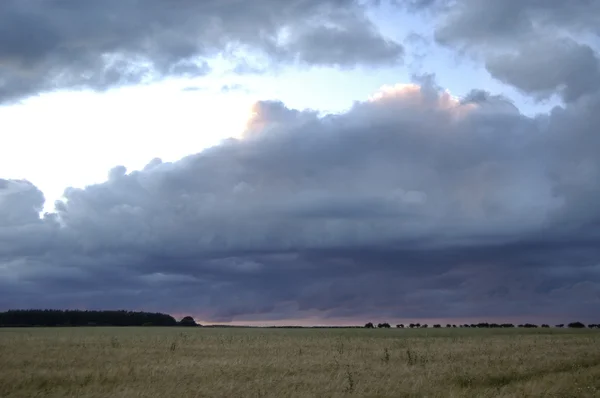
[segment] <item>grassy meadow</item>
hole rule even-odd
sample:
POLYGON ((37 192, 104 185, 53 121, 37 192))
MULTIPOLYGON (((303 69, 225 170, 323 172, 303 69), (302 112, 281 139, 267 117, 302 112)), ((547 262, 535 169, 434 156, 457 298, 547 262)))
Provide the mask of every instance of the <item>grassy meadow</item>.
POLYGON ((0 397, 311 397, 600 397, 600 330, 522 329, 420 329, 416 330, 320 329, 268 329, 164 328, 154 327, 122 328, 99 327, 95 328, 44 328, 0 329, 0 397))

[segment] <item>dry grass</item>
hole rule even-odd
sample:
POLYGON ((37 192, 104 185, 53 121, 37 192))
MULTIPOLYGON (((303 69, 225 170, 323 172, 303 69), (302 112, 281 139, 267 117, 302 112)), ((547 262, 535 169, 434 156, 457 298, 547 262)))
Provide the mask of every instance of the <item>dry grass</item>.
POLYGON ((367 330, 361 329, 307 330, 172 328, 38 328, 32 329, 0 329, 0 397, 299 397, 310 396, 329 397, 346 396, 369 397, 600 397, 600 335, 599 331, 543 330, 367 330))

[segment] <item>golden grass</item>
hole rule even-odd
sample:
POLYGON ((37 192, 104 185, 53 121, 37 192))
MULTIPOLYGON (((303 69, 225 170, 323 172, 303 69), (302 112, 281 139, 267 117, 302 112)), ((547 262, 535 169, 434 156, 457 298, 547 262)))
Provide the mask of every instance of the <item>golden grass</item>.
POLYGON ((28 329, 0 329, 0 397, 301 397, 600 397, 600 332, 588 330, 481 330, 459 329, 450 330, 280 329, 141 328, 32 328, 28 329))

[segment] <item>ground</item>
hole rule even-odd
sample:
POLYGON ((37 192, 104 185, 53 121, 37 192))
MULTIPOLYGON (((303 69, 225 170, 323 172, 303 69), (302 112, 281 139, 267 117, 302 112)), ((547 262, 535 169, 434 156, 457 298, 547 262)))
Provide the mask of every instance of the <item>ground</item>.
POLYGON ((272 397, 552 397, 600 397, 600 331, 547 329, 526 330, 470 329, 371 330, 363 329, 241 329, 144 327, 140 328, 98 328, 46 328, 0 329, 0 397, 272 397))

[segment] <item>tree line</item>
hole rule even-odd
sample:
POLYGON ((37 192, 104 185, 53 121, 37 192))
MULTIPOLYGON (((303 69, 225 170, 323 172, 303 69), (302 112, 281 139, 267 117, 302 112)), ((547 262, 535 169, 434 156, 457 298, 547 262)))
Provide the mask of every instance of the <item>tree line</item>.
MULTIPOLYGON (((550 328, 550 325, 546 324, 539 325, 528 323, 515 325, 511 323, 504 323, 500 324, 496 323, 479 323, 475 324, 445 324, 446 328, 516 328, 550 328)), ((429 324, 411 323, 406 325, 402 324, 396 325, 396 328, 404 329, 405 328, 428 328, 429 324)), ((367 328, 391 328, 390 323, 380 323, 376 325, 369 321, 364 327, 367 328)), ((566 325, 569 328, 586 328, 586 325, 580 322, 573 322, 566 325)), ((600 324, 588 324, 587 327, 591 329, 596 328, 600 329, 600 324)), ((442 324, 433 324, 432 328, 442 328, 442 324)), ((566 324, 556 324, 555 328, 564 328, 566 324)))
POLYGON ((61 310, 42 310, 33 309, 29 310, 11 310, 4 312, 0 312, 0 327, 65 326, 179 326, 196 326, 195 322, 187 316, 178 323, 171 315, 160 313, 141 312, 120 310, 114 311, 61 310))
MULTIPOLYGON (((4 312, 0 312, 0 327, 24 327, 43 326, 47 327, 64 326, 199 326, 191 316, 183 317, 179 322, 169 314, 134 311, 118 310, 114 311, 106 310, 101 311, 71 310, 30 309, 28 310, 11 310, 4 312)), ((528 323, 516 325, 508 323, 479 323, 475 324, 446 324, 445 328, 539 328, 550 328, 548 324, 537 325, 528 323)), ((586 325, 580 322, 573 322, 566 325, 562 323, 554 326, 558 328, 600 328, 600 324, 590 324, 586 325)), ((395 326, 400 329, 429 328, 428 324, 412 323, 407 325, 401 324, 395 326)), ((380 323, 376 325, 369 321, 364 328, 391 328, 390 323, 380 323)), ((442 324, 434 324, 431 328, 442 328, 442 324)))

